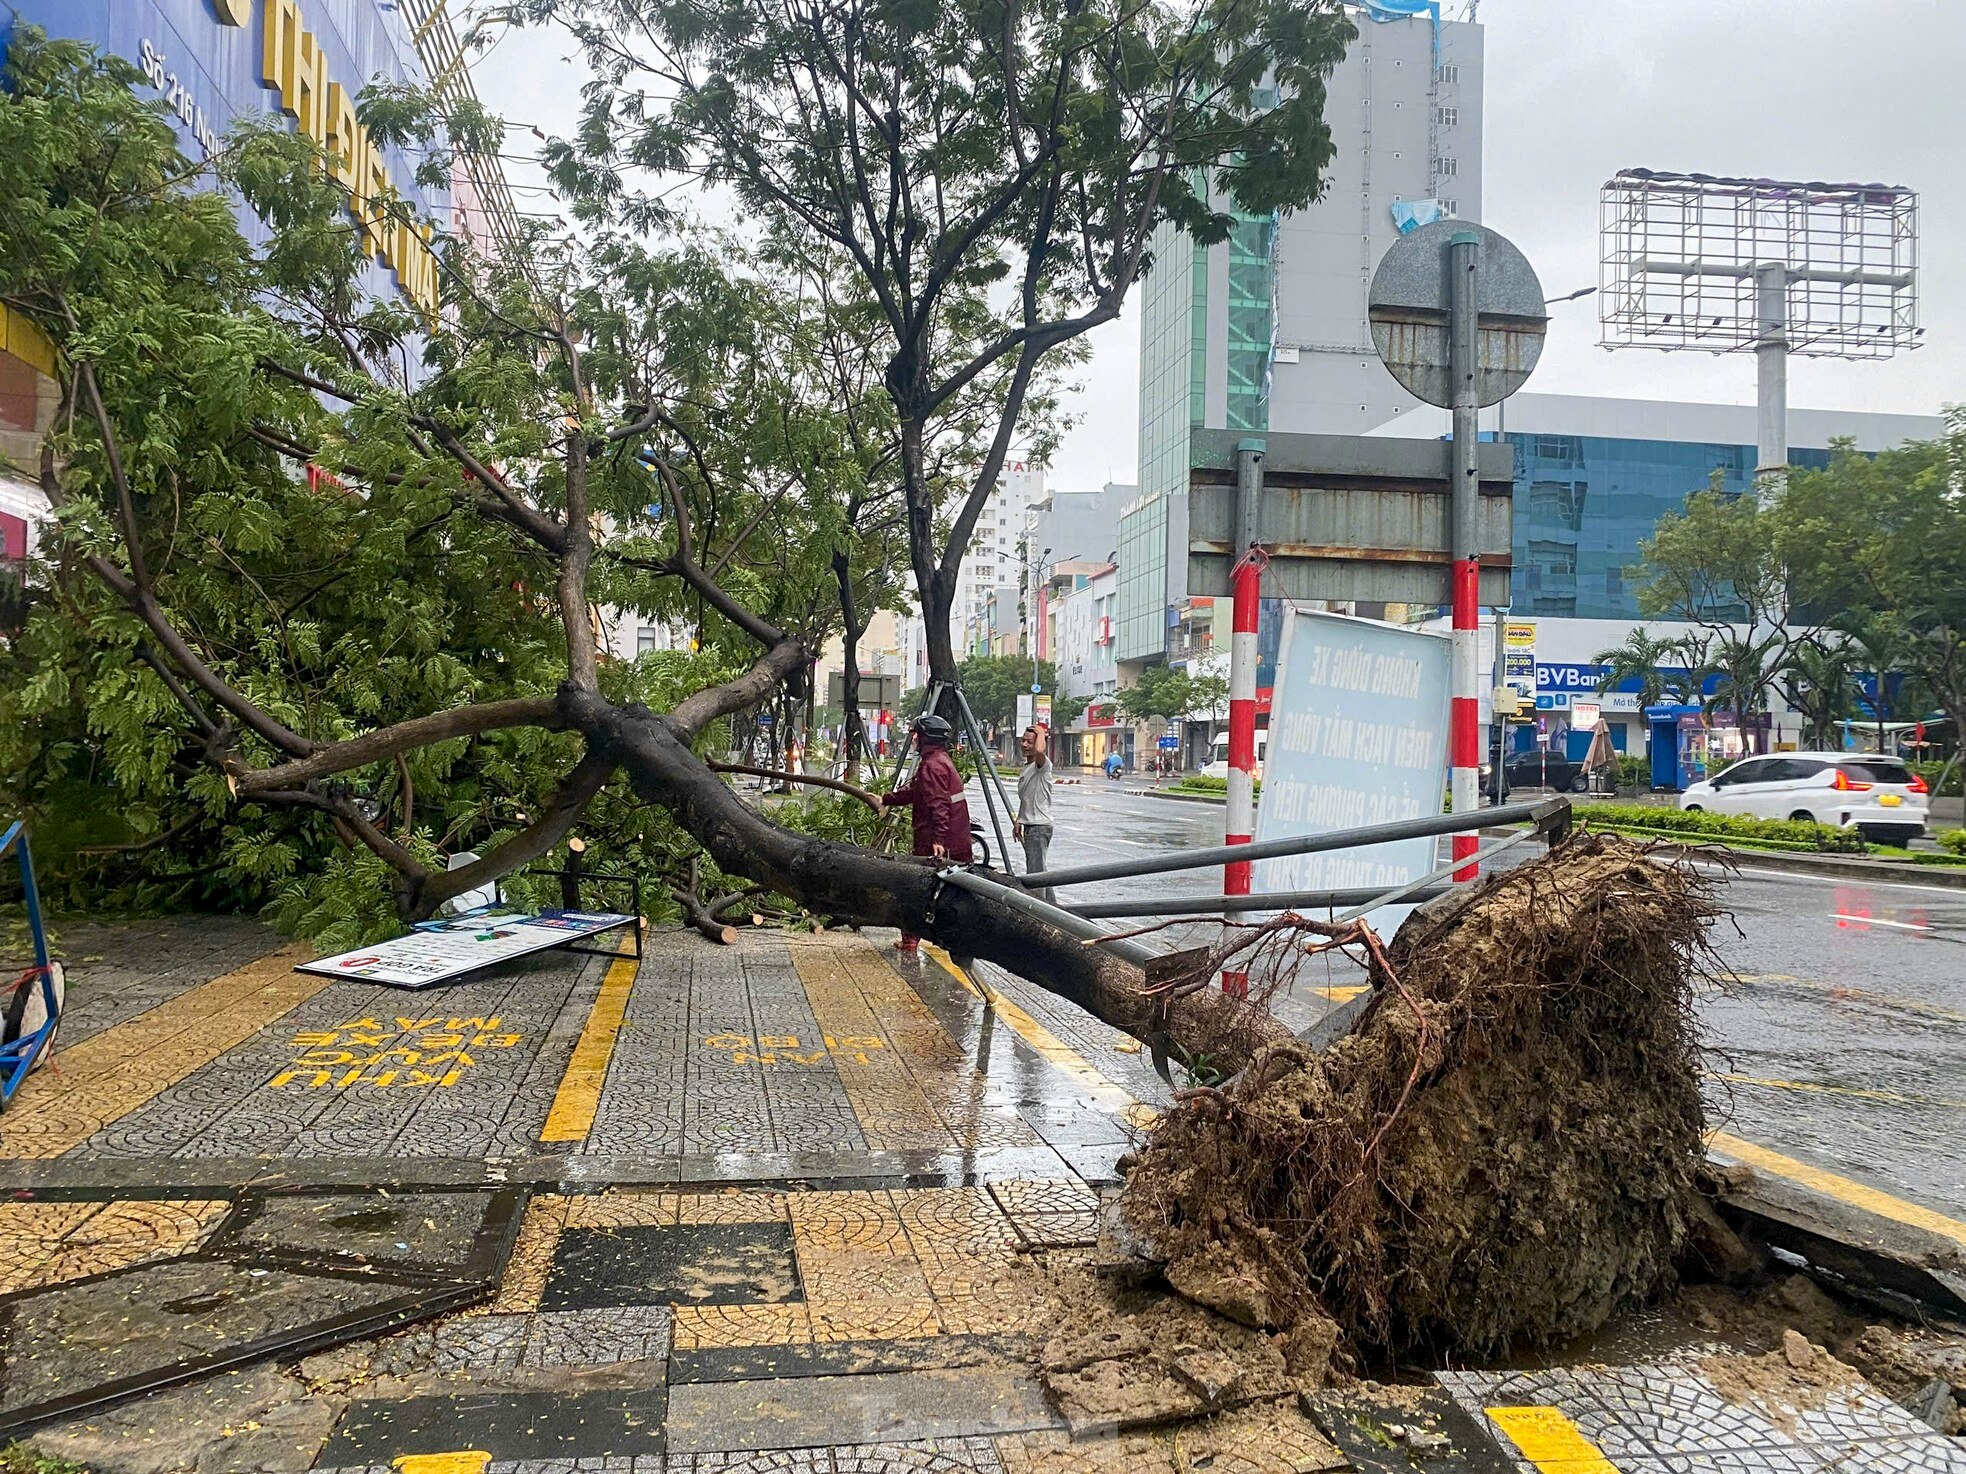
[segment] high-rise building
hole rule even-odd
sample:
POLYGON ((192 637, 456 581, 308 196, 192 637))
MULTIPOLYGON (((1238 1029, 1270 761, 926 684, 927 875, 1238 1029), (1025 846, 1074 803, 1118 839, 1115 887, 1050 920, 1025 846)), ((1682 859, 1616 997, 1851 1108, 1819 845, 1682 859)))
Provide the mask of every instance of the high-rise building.
POLYGON ((1119 660, 1135 664, 1160 659, 1186 593, 1184 557, 1189 434, 1195 428, 1339 434, 1361 434, 1417 404, 1384 369, 1370 340, 1366 309, 1371 275, 1402 226, 1435 210, 1475 221, 1481 215, 1483 46, 1480 26, 1422 16, 1378 21, 1366 6, 1356 13, 1359 36, 1329 81, 1325 114, 1336 145, 1323 198, 1304 211, 1280 217, 1236 214, 1228 240, 1203 249, 1166 226, 1153 241, 1153 264, 1141 285, 1139 494, 1119 523, 1119 660))
POLYGON ((958 575, 955 601, 951 610, 951 639, 958 656, 990 653, 997 622, 992 619, 992 599, 999 588, 1019 589, 1025 581, 1022 563, 1032 510, 1044 497, 1044 466, 1013 459, 1008 462, 982 508, 958 575))

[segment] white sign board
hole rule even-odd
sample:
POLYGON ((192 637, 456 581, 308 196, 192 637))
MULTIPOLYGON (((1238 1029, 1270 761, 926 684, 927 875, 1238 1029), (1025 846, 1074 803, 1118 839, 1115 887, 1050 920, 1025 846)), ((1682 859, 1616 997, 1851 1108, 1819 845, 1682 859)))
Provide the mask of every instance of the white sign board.
POLYGON ((1015 701, 1015 721, 1016 731, 1020 734, 1034 723, 1034 699, 1031 693, 1019 693, 1015 701))
POLYGON ((622 914, 548 911, 535 915, 466 916, 423 924, 410 935, 303 964, 299 971, 415 989, 433 986, 489 965, 550 948, 632 923, 635 918, 622 914))
MULTIPOLYGON (((1257 842, 1436 815, 1444 808, 1451 659, 1449 637, 1338 615, 1292 609, 1287 614, 1274 691, 1256 836, 1257 842)), ((1254 890, 1270 892, 1398 886, 1437 869, 1435 837, 1424 837, 1363 848, 1262 860, 1254 866, 1254 890)), ((1395 904, 1367 917, 1377 930, 1388 933, 1413 907, 1395 904)))

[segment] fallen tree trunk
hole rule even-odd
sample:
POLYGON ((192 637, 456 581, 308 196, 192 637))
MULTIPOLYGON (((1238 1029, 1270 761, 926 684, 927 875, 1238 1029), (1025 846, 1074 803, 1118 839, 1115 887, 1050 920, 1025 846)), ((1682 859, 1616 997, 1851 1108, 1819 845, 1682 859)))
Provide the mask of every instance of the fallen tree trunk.
POLYGON ((1058 994, 1118 1029, 1143 1040, 1163 1031, 1177 1049, 1233 1073, 1263 1048, 1291 1042, 1290 1030, 1266 1012, 1210 988, 1163 1000, 1146 990, 1141 969, 992 899, 947 886, 924 861, 887 857, 861 847, 813 838, 777 826, 738 796, 689 748, 687 724, 670 715, 617 707, 595 692, 570 686, 562 689, 560 704, 570 723, 621 763, 639 797, 666 808, 725 873, 745 876, 815 912, 861 925, 897 927, 930 938, 957 954, 987 960, 1058 994))

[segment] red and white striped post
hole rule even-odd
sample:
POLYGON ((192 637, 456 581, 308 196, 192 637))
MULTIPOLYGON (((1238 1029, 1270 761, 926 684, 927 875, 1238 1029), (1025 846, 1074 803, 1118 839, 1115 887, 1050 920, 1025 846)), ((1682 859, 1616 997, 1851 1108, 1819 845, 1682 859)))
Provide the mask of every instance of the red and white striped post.
MULTIPOLYGON (((1452 391, 1451 622, 1452 687, 1449 740, 1451 805, 1456 816, 1471 813, 1478 807, 1480 743, 1478 646, 1479 632, 1479 453, 1477 429, 1479 336, 1476 279, 1480 237, 1471 231, 1458 231, 1449 241, 1450 370, 1452 391)), ((1471 861, 1453 872, 1455 882, 1474 881, 1479 867, 1472 861, 1480 840, 1474 831, 1452 835, 1452 859, 1471 861)))
MULTIPOLYGON (((1230 663, 1229 742, 1224 844, 1240 845, 1252 842, 1254 825, 1253 772, 1255 763, 1256 681, 1261 575, 1267 559, 1256 541, 1256 505, 1260 495, 1263 442, 1254 439, 1238 445, 1237 561, 1232 570, 1233 606, 1230 663)), ((1224 893, 1232 897, 1251 894, 1253 865, 1247 860, 1225 864, 1224 893)), ((1224 993, 1243 998, 1248 994, 1248 972, 1224 970, 1221 981, 1224 993)))

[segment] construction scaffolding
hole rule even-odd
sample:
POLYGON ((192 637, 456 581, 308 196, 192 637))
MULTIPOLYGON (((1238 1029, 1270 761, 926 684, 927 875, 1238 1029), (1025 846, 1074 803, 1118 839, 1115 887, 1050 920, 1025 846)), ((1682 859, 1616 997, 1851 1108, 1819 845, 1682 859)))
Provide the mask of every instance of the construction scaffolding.
POLYGON ((1600 307, 1603 346, 1732 351, 1765 345, 1770 325, 1764 267, 1784 267, 1782 327, 1787 353, 1877 359, 1919 344, 1916 287, 1917 194, 1902 186, 1731 178, 1630 169, 1616 174, 1602 187, 1600 307))

